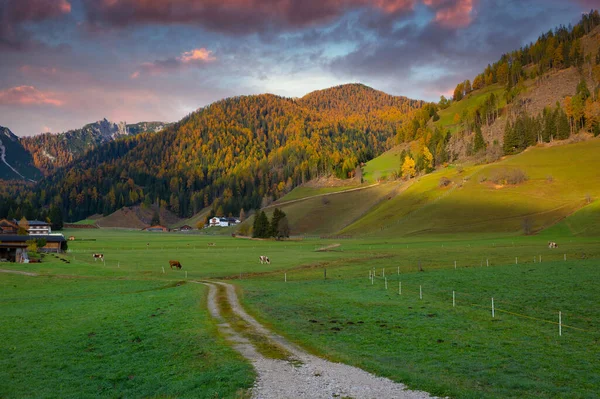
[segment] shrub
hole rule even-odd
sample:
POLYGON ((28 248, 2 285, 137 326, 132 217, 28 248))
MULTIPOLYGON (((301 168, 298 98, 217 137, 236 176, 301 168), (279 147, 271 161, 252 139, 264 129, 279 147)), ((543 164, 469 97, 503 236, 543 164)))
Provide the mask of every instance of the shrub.
POLYGON ((522 183, 528 180, 526 173, 520 169, 498 169, 493 171, 489 178, 489 180, 496 184, 507 185, 514 185, 522 183))
POLYGON ((450 179, 444 176, 445 177, 441 177, 439 183, 439 187, 442 188, 449 186, 452 182, 450 179))

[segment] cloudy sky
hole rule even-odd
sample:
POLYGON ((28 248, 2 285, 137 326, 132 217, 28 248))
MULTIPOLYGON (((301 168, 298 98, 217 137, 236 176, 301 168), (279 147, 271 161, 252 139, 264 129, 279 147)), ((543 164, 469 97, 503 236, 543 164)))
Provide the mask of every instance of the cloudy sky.
POLYGON ((285 96, 301 96, 313 90, 351 82, 360 82, 389 93, 427 100, 437 100, 441 94, 448 94, 459 81, 473 77, 502 54, 533 40, 541 33, 560 24, 577 23, 582 12, 600 7, 600 0, 0 0, 0 123, 22 137, 46 131, 61 132, 104 118, 115 121, 176 121, 195 109, 228 96, 269 92, 285 96))

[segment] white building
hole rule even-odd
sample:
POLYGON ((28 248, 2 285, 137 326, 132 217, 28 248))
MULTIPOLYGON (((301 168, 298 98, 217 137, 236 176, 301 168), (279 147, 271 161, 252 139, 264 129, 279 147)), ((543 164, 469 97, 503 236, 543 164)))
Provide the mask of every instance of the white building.
POLYGON ((51 234, 51 226, 49 223, 35 220, 33 221, 28 221, 29 227, 28 231, 29 235, 47 235, 51 234))

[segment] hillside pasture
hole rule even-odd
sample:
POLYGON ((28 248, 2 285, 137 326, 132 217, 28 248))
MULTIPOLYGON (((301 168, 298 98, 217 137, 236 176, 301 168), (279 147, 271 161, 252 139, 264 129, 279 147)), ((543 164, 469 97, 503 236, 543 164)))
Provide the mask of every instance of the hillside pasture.
POLYGON ((387 178, 391 178, 394 172, 399 172, 403 161, 400 158, 403 146, 396 146, 383 154, 366 163, 363 169, 363 179, 368 182, 373 183, 381 179, 386 180, 387 178))
POLYGON ((404 192, 378 207, 357 222, 345 228, 342 233, 351 235, 372 234, 383 236, 397 235, 467 233, 483 232, 519 234, 526 231, 533 233, 550 227, 584 206, 590 199, 600 197, 600 176, 590 167, 600 150, 600 139, 580 143, 531 148, 519 155, 507 158, 495 164, 443 169, 419 178, 404 192), (526 180, 516 185, 493 182, 494 177, 517 170, 525 174, 526 180), (445 177, 451 181, 450 185, 442 187, 439 182, 445 177))
POLYGON ((501 99, 500 107, 503 107, 507 104, 502 95, 505 89, 501 84, 494 84, 479 90, 474 91, 458 102, 453 102, 451 106, 438 112, 440 119, 436 122, 436 126, 450 128, 455 125, 454 118, 457 113, 460 117, 464 111, 480 105, 486 100, 489 95, 493 93, 501 99))
MULTIPOLYGON (((401 187, 400 183, 387 183, 354 191, 314 197, 288 204, 282 204, 278 207, 285 212, 289 221, 292 235, 310 234, 315 235, 329 235, 337 233, 345 227, 367 214, 371 208, 393 196, 395 191, 401 187)), ((274 208, 269 208, 266 213, 271 218, 274 208)))

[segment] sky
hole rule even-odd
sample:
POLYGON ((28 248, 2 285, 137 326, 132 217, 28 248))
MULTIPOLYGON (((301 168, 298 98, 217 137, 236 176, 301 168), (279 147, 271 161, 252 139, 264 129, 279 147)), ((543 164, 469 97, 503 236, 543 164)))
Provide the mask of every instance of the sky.
POLYGON ((269 93, 290 97, 300 97, 312 91, 346 83, 362 83, 391 94, 432 101, 451 93, 458 82, 473 78, 502 55, 534 40, 542 33, 559 25, 576 24, 583 12, 600 6, 600 0, 0 0, 0 124, 22 137, 46 132, 60 133, 105 118, 115 122, 176 121, 197 109, 229 96, 269 93))

